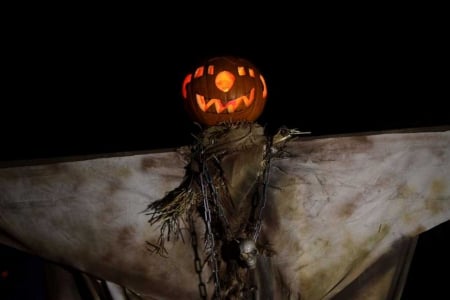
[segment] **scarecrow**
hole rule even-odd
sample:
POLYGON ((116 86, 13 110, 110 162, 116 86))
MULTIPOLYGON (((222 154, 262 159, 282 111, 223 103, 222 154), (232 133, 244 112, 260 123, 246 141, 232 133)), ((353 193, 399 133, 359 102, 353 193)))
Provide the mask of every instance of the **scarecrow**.
POLYGON ((265 191, 267 187, 271 160, 284 157, 283 145, 291 138, 302 133, 297 130, 282 128, 274 135, 267 134, 262 126, 255 122, 263 111, 267 98, 267 87, 264 77, 255 66, 246 59, 234 57, 216 57, 207 60, 194 71, 186 76, 182 85, 182 95, 185 109, 194 122, 199 125, 200 133, 195 136, 195 143, 183 152, 188 162, 184 179, 178 187, 167 194, 164 198, 149 205, 146 211, 150 216, 150 225, 160 226, 161 234, 158 241, 148 241, 151 251, 168 256, 165 243, 172 240, 182 239, 185 229, 189 233, 194 254, 196 271, 199 276, 199 291, 201 298, 207 299, 206 282, 213 282, 214 288, 212 299, 254 299, 262 285, 260 272, 267 271, 271 256, 275 254, 264 235, 263 222, 267 200, 265 191), (203 266, 209 266, 211 277, 205 280, 201 275, 203 266), (201 233, 196 225, 199 219, 203 225, 201 233), (206 256, 202 258, 203 249, 206 256))
MULTIPOLYGON (((395 132, 387 132, 320 138, 290 139, 300 133, 282 128, 276 135, 267 134, 253 119, 239 119, 234 115, 262 97, 265 85, 260 76, 253 92, 251 84, 242 92, 224 99, 240 99, 240 106, 228 106, 220 94, 211 95, 216 82, 232 82, 230 93, 244 74, 260 74, 244 62, 233 63, 233 59, 218 58, 207 62, 185 80, 185 102, 188 109, 197 110, 216 114, 221 103, 229 111, 218 124, 203 125, 193 144, 180 149, 185 157, 174 151, 105 157, 70 158, 41 161, 15 162, 0 167, 0 244, 44 258, 51 281, 50 294, 59 299, 80 298, 81 293, 97 299, 280 299, 287 300, 362 299, 366 300, 397 299, 411 291, 405 283, 419 235, 440 224, 447 226, 450 219, 450 127, 395 132), (168 257, 164 259, 146 250, 146 241, 151 250, 168 257), (202 79, 202 72, 216 74, 202 79), (225 64, 233 76, 226 77, 225 64), (196 87, 197 79, 203 81, 203 87, 196 87)), ((424 283, 427 299, 442 299, 442 288, 424 283)), ((444 246, 432 250, 444 254, 444 246)), ((440 260, 442 271, 447 266, 440 260)))

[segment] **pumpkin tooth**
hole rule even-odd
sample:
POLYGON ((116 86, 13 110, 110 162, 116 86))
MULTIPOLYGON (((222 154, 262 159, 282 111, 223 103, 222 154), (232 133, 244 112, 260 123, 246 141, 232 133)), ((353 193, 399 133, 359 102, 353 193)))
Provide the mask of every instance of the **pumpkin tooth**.
POLYGON ((220 114, 221 113, 226 109, 226 106, 222 104, 222 102, 218 99, 213 99, 208 102, 208 106, 211 102, 211 106, 213 103, 216 110, 216 112, 220 114))
POLYGON ((245 95, 242 96, 227 102, 225 105, 220 99, 211 99, 206 102, 205 97, 199 94, 196 94, 196 101, 200 109, 205 112, 211 107, 214 107, 216 113, 220 114, 224 112, 232 113, 243 109, 250 106, 253 103, 255 95, 255 88, 251 88, 249 96, 245 95))
POLYGON ((242 102, 241 98, 239 98, 228 102, 226 105, 228 113, 233 113, 240 106, 242 102))
POLYGON ((207 108, 207 104, 205 102, 205 97, 201 95, 197 94, 196 95, 196 101, 199 107, 202 111, 206 112, 207 108))
POLYGON ((253 88, 250 90, 250 94, 249 97, 245 96, 240 97, 243 98, 243 101, 246 107, 248 107, 253 103, 255 96, 255 88, 253 88))

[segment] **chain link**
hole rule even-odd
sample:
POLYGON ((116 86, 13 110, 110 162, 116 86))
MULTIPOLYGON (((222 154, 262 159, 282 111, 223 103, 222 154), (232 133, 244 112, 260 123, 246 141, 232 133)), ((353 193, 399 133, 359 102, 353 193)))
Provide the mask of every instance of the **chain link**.
POLYGON ((194 253, 194 260, 195 270, 197 274, 199 280, 199 284, 198 286, 201 300, 207 300, 207 292, 206 285, 203 280, 202 277, 202 263, 199 255, 198 248, 198 243, 193 216, 189 214, 188 217, 191 239, 191 245, 193 249, 194 253))
POLYGON ((256 196, 259 203, 252 203, 256 206, 260 206, 257 218, 256 217, 256 222, 253 236, 253 240, 256 242, 258 239, 262 225, 263 211, 265 207, 267 198, 267 187, 269 179, 270 164, 271 160, 272 139, 270 136, 267 140, 263 162, 263 169, 262 174, 260 174, 257 182, 259 184, 258 188, 258 192, 256 196))
POLYGON ((211 224, 211 211, 209 205, 209 195, 213 195, 214 203, 216 203, 216 200, 212 182, 208 182, 209 176, 207 165, 203 159, 201 159, 202 167, 202 172, 200 176, 200 184, 201 190, 203 197, 204 221, 206 225, 206 230, 207 248, 209 248, 209 259, 212 266, 212 270, 214 282, 215 290, 215 297, 220 297, 221 290, 220 285, 219 271, 217 258, 217 254, 215 248, 215 240, 214 235, 211 224))
MULTIPOLYGON (((228 238, 232 238, 233 234, 230 230, 229 225, 220 202, 220 198, 213 181, 209 173, 207 161, 204 156, 204 149, 201 149, 198 156, 200 168, 199 180, 202 198, 204 223, 206 227, 206 248, 209 255, 209 262, 211 266, 215 292, 213 296, 214 299, 221 299, 221 287, 219 275, 218 254, 216 248, 215 237, 212 226, 212 214, 210 204, 212 204, 217 211, 216 212, 224 228, 228 238)), ((272 142, 272 138, 268 138, 265 146, 262 166, 257 178, 257 191, 252 200, 253 212, 254 216, 249 216, 250 226, 250 232, 248 233, 256 243, 259 236, 262 225, 263 211, 266 205, 266 192, 269 175, 272 142)), ((199 278, 199 291, 201 299, 207 299, 207 292, 206 285, 201 276, 203 266, 199 256, 197 236, 194 226, 194 222, 190 216, 190 221, 192 244, 195 254, 195 270, 199 278)))

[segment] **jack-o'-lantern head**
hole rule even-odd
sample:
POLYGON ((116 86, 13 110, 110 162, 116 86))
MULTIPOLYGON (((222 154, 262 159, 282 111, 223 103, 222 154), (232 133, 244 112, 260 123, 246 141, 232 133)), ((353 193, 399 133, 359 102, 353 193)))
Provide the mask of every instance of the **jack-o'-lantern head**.
POLYGON ((265 81, 263 77, 255 67, 248 61, 241 58, 225 56, 226 57, 217 57, 209 59, 199 66, 194 72, 187 75, 183 81, 182 90, 182 94, 185 108, 193 120, 204 125, 212 126, 223 122, 254 121, 262 114, 267 98, 267 89, 265 81))

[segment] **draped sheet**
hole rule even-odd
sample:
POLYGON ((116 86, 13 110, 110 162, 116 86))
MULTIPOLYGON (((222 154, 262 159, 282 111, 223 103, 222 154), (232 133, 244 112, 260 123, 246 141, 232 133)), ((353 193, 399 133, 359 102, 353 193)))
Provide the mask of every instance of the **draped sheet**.
MULTIPOLYGON (((408 262, 407 256, 418 235, 450 219, 450 131, 431 131, 431 132, 385 133, 312 138, 301 137, 287 142, 284 157, 272 160, 269 178, 267 201, 262 229, 275 251, 272 261, 272 269, 293 292, 292 299, 302 298, 307 300, 326 299, 390 299, 399 291, 398 281, 408 262)), ((89 275, 123 287, 142 299, 195 299, 199 297, 197 276, 194 266, 194 255, 189 241, 173 241, 165 244, 169 255, 165 258, 148 251, 146 242, 158 238, 160 230, 149 225, 147 215, 143 213, 148 204, 161 198, 180 184, 185 173, 186 159, 176 150, 118 155, 107 157, 69 159, 26 165, 0 168, 0 243, 75 269, 89 275)))

